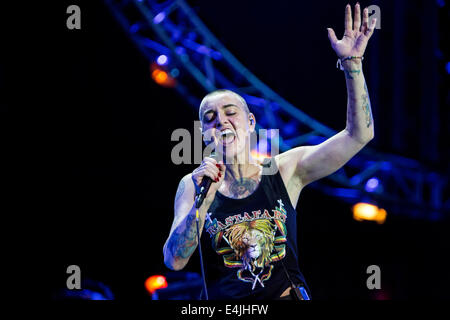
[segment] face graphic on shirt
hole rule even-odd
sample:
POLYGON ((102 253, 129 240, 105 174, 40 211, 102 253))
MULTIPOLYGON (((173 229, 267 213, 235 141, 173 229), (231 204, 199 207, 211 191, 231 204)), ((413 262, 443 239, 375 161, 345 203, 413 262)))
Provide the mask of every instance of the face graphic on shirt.
POLYGON ((271 210, 265 209, 229 216, 222 222, 208 215, 205 227, 212 239, 213 243, 213 247, 217 253, 223 257, 224 265, 228 268, 238 268, 236 275, 241 281, 253 283, 252 290, 259 284, 264 288, 264 282, 270 278, 273 268, 273 263, 284 258, 286 254, 285 247, 287 232, 285 224, 287 217, 286 211, 280 198, 278 201, 280 205, 271 210))
POLYGON ((236 258, 240 260, 244 263, 244 268, 253 270, 257 267, 261 268, 270 262, 270 255, 273 249, 274 231, 274 226, 269 220, 263 219, 247 222, 243 222, 232 226, 224 234, 234 251, 236 258))
POLYGON ((262 250, 262 246, 266 243, 262 243, 263 237, 264 237, 263 233, 258 230, 254 229, 251 229, 253 230, 246 231, 242 238, 242 242, 246 249, 245 255, 250 259, 254 259, 258 258, 261 254, 262 250))

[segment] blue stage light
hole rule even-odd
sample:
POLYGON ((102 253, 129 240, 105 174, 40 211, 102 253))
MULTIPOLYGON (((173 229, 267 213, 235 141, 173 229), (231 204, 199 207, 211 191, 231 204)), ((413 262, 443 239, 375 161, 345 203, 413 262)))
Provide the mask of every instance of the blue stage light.
POLYGON ((160 65, 162 66, 163 65, 167 65, 169 61, 168 57, 165 55, 161 55, 157 58, 156 62, 160 65))
POLYGON ((166 17, 166 16, 165 12, 161 12, 159 13, 153 18, 153 22, 154 24, 158 24, 162 22, 166 17))
POLYGON ((379 180, 376 178, 371 178, 366 182, 365 189, 368 192, 373 192, 378 188, 379 184, 379 180))
POLYGON ((436 0, 436 2, 438 6, 438 7, 443 8, 445 5, 445 0, 436 0))

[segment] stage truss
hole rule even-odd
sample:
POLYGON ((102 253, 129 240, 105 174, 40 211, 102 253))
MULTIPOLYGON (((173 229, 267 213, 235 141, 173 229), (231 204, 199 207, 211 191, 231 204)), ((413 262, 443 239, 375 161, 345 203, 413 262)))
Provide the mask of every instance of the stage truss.
MULTIPOLYGON (((104 0, 113 15, 140 51, 152 63, 161 55, 168 57, 168 63, 164 68, 176 81, 174 88, 183 96, 192 107, 197 109, 201 99, 207 92, 220 88, 226 88, 237 92, 244 97, 259 121, 259 128, 279 128, 279 148, 281 152, 297 146, 318 144, 337 133, 306 114, 273 91, 253 74, 232 55, 208 29, 187 2, 182 0, 157 1, 153 0, 104 0)), ((351 203, 362 201, 374 202, 387 209, 389 213, 405 214, 414 218, 437 220, 449 217, 450 201, 448 194, 448 178, 427 168, 414 160, 395 155, 378 152, 370 147, 366 147, 337 172, 310 185, 326 194, 340 198, 351 203), (367 183, 373 176, 377 185, 370 190, 367 183)))

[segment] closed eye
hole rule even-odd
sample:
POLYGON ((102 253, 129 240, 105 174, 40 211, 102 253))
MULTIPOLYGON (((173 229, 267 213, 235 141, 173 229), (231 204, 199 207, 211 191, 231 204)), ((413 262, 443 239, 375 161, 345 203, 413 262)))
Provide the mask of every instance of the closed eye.
MULTIPOLYGON (((211 110, 206 112, 205 112, 203 116, 203 120, 205 123, 209 123, 213 121, 216 118, 217 114, 215 111, 211 110)), ((233 105, 228 105, 224 107, 225 109, 225 115, 228 116, 233 116, 237 114, 237 111, 234 109, 237 108, 233 105)))
POLYGON ((203 120, 204 122, 208 123, 214 120, 215 116, 215 113, 213 112, 209 112, 204 115, 203 120))

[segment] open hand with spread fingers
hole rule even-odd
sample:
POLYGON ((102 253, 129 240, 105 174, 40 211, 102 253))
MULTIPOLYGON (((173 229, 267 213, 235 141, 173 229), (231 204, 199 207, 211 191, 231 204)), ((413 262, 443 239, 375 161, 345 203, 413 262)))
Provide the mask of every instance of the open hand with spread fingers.
POLYGON ((338 40, 333 29, 331 28, 327 28, 328 32, 328 36, 332 47, 339 58, 354 56, 360 57, 364 54, 367 44, 375 29, 376 23, 376 18, 372 19, 369 26, 369 16, 368 7, 363 10, 362 24, 361 21, 361 11, 360 4, 356 3, 354 10, 354 18, 352 18, 351 6, 348 4, 345 9, 345 31, 342 39, 338 40))

